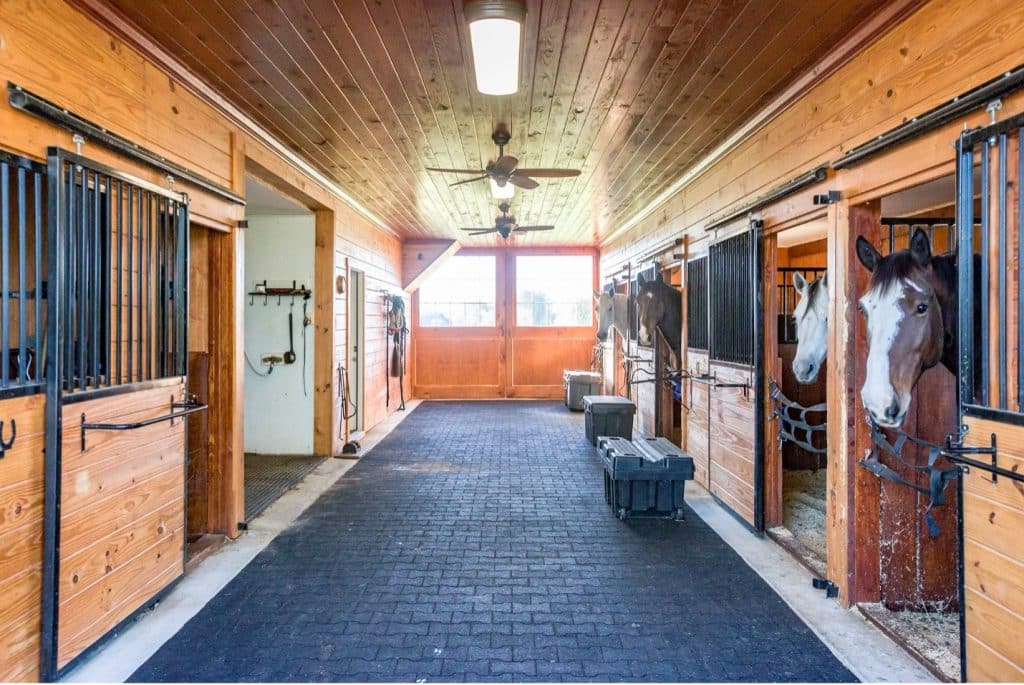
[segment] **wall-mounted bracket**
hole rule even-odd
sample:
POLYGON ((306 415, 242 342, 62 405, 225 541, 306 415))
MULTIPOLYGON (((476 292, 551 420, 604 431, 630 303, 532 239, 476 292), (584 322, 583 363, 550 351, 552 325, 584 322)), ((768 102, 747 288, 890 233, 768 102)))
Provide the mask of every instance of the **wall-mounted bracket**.
POLYGON ((839 594, 839 587, 834 584, 831 580, 823 578, 814 578, 812 581, 812 585, 815 589, 824 590, 827 598, 836 598, 839 594))
POLYGON ((0 420, 0 459, 4 459, 5 452, 13 447, 16 437, 16 423, 14 419, 10 419, 11 433, 10 439, 6 441, 3 438, 4 426, 4 422, 0 420))
POLYGON ((997 475, 1003 475, 1017 481, 1024 482, 1024 474, 1018 473, 997 466, 997 437, 995 433, 990 433, 990 445, 982 447, 964 447, 964 437, 968 431, 968 425, 962 425, 959 433, 947 435, 942 455, 952 462, 959 464, 963 472, 968 472, 972 466, 989 472, 993 483, 997 482, 997 475), (989 457, 989 462, 982 462, 969 457, 977 455, 989 457))
POLYGON ((815 194, 813 197, 813 205, 830 205, 838 202, 841 198, 841 193, 837 190, 830 190, 823 194, 815 194))

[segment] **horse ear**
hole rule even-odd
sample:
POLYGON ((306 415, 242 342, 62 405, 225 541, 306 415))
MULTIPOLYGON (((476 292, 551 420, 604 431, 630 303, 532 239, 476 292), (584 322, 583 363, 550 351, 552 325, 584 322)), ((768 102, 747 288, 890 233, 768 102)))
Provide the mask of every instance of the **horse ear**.
POLYGON ((645 279, 642 273, 638 273, 637 276, 637 283, 638 287, 643 285, 645 283, 645 279))
POLYGON ((827 270, 823 275, 821 281, 823 286, 827 288, 828 286, 828 275, 827 270))
POLYGON ((869 271, 873 272, 875 267, 881 259, 881 255, 873 245, 862 236, 859 236, 856 242, 856 250, 858 258, 864 267, 869 271))
POLYGON ((663 277, 660 271, 657 271, 655 275, 654 282, 659 283, 663 283, 664 281, 663 277))
POLYGON ((595 303, 599 301, 601 297, 602 293, 600 291, 594 290, 593 292, 593 296, 595 303))
POLYGON ((794 286, 798 292, 803 293, 806 286, 806 281, 802 275, 798 272, 793 272, 793 282, 794 286))
POLYGON ((915 232, 911 240, 910 250, 912 256, 917 264, 922 267, 928 266, 931 261, 931 249, 930 240, 926 232, 919 228, 915 232))

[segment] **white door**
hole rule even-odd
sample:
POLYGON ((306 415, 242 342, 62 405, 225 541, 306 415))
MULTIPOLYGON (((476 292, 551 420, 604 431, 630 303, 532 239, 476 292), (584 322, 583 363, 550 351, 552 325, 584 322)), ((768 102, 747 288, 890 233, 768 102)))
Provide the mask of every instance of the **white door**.
POLYGON ((349 364, 349 376, 350 390, 355 407, 353 416, 350 423, 350 432, 363 431, 363 408, 364 394, 363 390, 364 356, 364 314, 365 304, 364 273, 358 270, 350 269, 350 283, 348 309, 349 315, 347 325, 348 334, 349 364))

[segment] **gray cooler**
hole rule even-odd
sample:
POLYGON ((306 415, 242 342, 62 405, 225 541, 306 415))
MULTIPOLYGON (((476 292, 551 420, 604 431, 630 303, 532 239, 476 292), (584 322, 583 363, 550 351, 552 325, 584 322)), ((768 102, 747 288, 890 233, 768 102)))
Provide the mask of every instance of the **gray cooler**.
POLYGON ((565 370, 563 374, 563 383, 565 391, 565 404, 570 410, 583 411, 583 396, 592 395, 601 392, 602 378, 601 374, 589 371, 577 370, 565 370))
POLYGON ((583 396, 583 407, 585 412, 586 434, 592 445, 597 445, 599 437, 604 436, 632 438, 633 421, 636 408, 635 404, 630 400, 619 396, 597 395, 583 396))

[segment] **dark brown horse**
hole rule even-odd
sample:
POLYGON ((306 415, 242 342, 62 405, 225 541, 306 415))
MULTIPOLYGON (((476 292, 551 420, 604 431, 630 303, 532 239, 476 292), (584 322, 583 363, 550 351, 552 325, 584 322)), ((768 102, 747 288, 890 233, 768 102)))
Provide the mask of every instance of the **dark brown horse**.
POLYGON ((645 281, 642 276, 638 276, 639 291, 636 300, 638 316, 638 341, 644 345, 653 345, 655 330, 660 330, 671 350, 678 366, 681 359, 682 307, 682 294, 678 289, 664 282, 661 275, 657 274, 653 280, 645 281))
POLYGON ((958 373, 957 350, 958 285, 955 253, 932 256, 929 236, 919 228, 912 237, 909 248, 884 257, 863 237, 858 238, 856 247, 859 260, 872 274, 868 292, 860 299, 859 307, 867 319, 868 341, 867 376, 861 392, 862 403, 874 421, 883 427, 897 427, 903 422, 911 399, 911 391, 925 370, 941 363, 954 374, 958 373))

